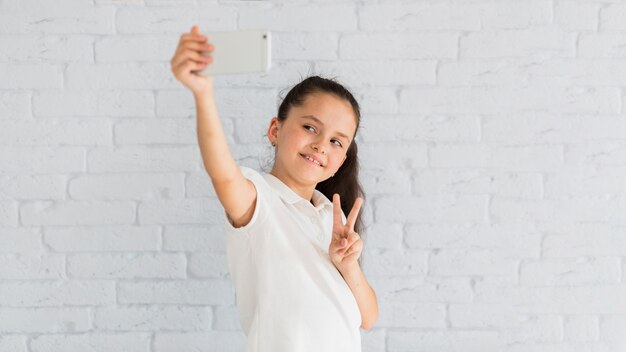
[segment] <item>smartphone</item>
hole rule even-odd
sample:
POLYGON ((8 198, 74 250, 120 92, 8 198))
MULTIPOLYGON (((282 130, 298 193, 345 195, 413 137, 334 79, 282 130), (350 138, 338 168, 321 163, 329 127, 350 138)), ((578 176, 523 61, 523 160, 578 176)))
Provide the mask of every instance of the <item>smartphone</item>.
POLYGON ((212 56, 213 61, 204 69, 197 72, 202 75, 219 75, 228 74, 259 73, 266 72, 270 69, 271 63, 271 43, 269 30, 242 30, 240 31, 235 31, 213 32, 203 33, 207 38, 207 43, 212 44, 215 48, 210 52, 203 52, 203 56, 212 56))

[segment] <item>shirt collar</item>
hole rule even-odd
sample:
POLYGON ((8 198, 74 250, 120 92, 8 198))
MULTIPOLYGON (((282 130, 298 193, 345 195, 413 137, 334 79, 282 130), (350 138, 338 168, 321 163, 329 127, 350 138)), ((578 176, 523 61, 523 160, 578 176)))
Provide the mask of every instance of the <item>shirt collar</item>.
POLYGON ((280 197, 288 203, 293 204, 299 202, 305 202, 312 205, 317 209, 330 206, 332 209, 332 202, 322 193, 316 189, 313 190, 312 198, 313 204, 308 200, 302 197, 290 188, 279 179, 270 173, 266 173, 264 177, 270 186, 278 193, 280 197))

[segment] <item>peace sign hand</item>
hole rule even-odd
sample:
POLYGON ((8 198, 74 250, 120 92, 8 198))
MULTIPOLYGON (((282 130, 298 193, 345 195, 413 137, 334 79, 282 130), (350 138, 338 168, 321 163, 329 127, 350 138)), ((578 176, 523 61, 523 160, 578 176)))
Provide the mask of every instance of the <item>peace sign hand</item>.
POLYGON ((363 201, 362 197, 357 197, 353 206, 346 220, 346 224, 342 224, 342 213, 339 194, 333 194, 333 225, 332 238, 329 249, 329 254, 332 262, 341 273, 351 269, 358 265, 357 261, 360 256, 363 249, 363 243, 358 233, 354 232, 354 225, 363 201))

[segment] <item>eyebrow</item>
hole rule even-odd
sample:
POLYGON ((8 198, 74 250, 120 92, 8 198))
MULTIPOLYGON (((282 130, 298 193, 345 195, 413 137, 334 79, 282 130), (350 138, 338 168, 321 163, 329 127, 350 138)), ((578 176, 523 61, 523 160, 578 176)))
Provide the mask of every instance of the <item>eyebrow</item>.
MULTIPOLYGON (((305 115, 300 117, 313 120, 323 126, 324 124, 323 122, 314 116, 312 115, 305 115)), ((345 138, 348 142, 349 143, 351 142, 350 138, 344 133, 337 131, 336 133, 340 136, 345 138)))

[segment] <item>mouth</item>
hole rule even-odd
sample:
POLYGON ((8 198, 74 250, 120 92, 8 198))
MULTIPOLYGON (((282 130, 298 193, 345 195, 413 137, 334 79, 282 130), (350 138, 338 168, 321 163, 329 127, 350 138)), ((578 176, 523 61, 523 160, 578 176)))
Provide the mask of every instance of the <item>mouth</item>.
POLYGON ((307 155, 301 154, 299 155, 304 158, 306 160, 320 167, 323 167, 323 165, 317 160, 307 155))

